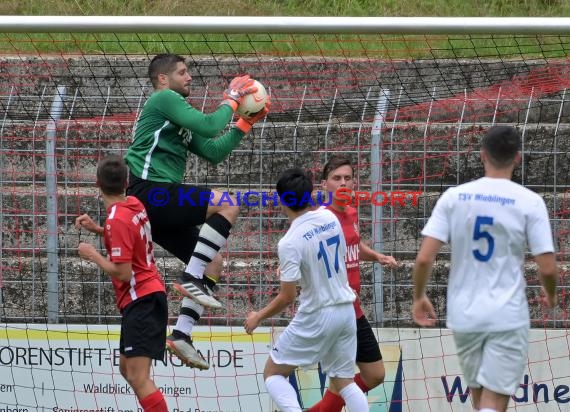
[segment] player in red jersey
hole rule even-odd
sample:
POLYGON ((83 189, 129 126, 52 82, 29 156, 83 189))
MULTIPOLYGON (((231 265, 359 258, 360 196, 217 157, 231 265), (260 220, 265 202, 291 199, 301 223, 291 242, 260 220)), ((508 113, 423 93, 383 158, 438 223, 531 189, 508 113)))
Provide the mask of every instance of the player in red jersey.
POLYGON ((150 225, 144 206, 137 198, 125 195, 128 171, 124 160, 117 156, 108 156, 99 163, 97 170, 97 184, 102 194, 102 198, 108 214, 103 228, 99 226, 85 213, 76 219, 75 225, 78 229, 82 228, 103 236, 108 258, 101 255, 92 244, 80 243, 78 249, 80 257, 93 262, 110 276, 115 291, 117 305, 122 315, 120 342, 120 372, 133 389, 142 407, 145 412, 168 412, 167 405, 162 394, 155 384, 150 375, 152 359, 162 360, 164 357, 166 333, 168 318, 168 308, 164 283, 155 265, 150 225))
MULTIPOLYGON (((322 178, 322 188, 327 192, 332 194, 332 201, 326 208, 335 214, 341 224, 347 247, 347 253, 345 257, 349 284, 359 296, 361 287, 360 260, 371 262, 376 262, 388 267, 396 267, 397 263, 394 258, 377 252, 368 246, 360 239, 357 210, 341 201, 335 197, 335 192, 341 188, 352 190, 354 186, 354 171, 350 159, 343 157, 334 157, 329 160, 323 169, 322 178)), ((365 393, 381 384, 384 380, 385 370, 378 343, 370 324, 362 310, 359 297, 354 303, 357 322, 357 348, 356 363, 361 373, 356 374, 354 379, 357 384, 365 393)), ((310 412, 324 411, 329 412, 340 412, 345 404, 343 398, 329 386, 322 400, 309 409, 310 412)))

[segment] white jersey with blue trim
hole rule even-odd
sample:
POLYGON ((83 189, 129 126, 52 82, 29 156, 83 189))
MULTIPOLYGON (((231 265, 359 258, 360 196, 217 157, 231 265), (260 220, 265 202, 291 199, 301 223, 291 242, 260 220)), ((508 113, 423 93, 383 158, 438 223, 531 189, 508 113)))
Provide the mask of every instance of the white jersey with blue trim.
POLYGON ((335 215, 326 209, 319 209, 314 211, 309 211, 294 220, 284 237, 279 241, 278 250, 280 265, 280 280, 284 282, 293 282, 298 281, 301 288, 298 312, 309 313, 326 306, 353 302, 357 297, 348 284, 345 260, 346 245, 341 226, 335 215))
POLYGON ((525 291, 526 285, 523 272, 524 256, 527 245, 533 256, 554 251, 551 228, 545 203, 539 195, 524 187, 507 179, 485 177, 447 190, 438 201, 421 234, 451 244, 451 267, 447 295, 447 326, 454 331, 467 332, 512 330, 529 324, 529 310, 525 291))

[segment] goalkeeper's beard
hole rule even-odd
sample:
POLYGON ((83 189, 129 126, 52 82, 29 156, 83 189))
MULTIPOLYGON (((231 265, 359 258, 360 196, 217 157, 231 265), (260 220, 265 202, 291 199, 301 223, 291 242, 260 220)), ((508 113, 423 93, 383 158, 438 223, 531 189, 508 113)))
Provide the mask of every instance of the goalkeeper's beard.
POLYGON ((174 88, 172 89, 181 95, 185 98, 187 98, 188 97, 190 93, 189 86, 185 86, 185 87, 178 88, 174 88))
POLYGON ((176 85, 169 84, 169 88, 172 90, 183 96, 185 98, 187 98, 188 97, 190 93, 190 89, 189 84, 181 85, 174 84, 176 85))

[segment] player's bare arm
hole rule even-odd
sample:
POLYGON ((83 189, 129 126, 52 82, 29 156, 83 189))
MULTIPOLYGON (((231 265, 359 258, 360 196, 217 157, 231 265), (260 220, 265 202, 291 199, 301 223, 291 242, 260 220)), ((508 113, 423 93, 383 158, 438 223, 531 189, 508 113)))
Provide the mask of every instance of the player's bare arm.
POLYGON ((281 312, 294 302, 297 294, 296 282, 281 282, 281 285, 279 293, 269 304, 259 311, 253 311, 248 314, 244 323, 244 328, 248 334, 252 334, 254 330, 258 327, 260 322, 281 312))
POLYGON ((79 230, 82 228, 87 230, 90 232, 95 233, 99 235, 103 235, 104 231, 103 227, 95 223, 88 214, 84 214, 76 218, 75 223, 75 228, 79 230))
POLYGON ((546 253, 535 256, 535 260, 538 266, 543 290, 546 297, 546 304, 551 308, 555 307, 557 303, 556 287, 558 282, 558 271, 556 263, 555 254, 553 253, 546 253))
POLYGON ((419 326, 431 326, 435 325, 436 319, 436 314, 432 304, 425 292, 427 283, 430 277, 435 259, 443 243, 437 239, 425 236, 423 240, 414 265, 413 272, 413 280, 414 284, 412 314, 413 319, 419 326))
POLYGON ((388 256, 381 253, 377 252, 371 248, 362 241, 361 241, 359 245, 360 259, 363 261, 373 262, 377 262, 384 266, 391 268, 396 268, 398 265, 397 261, 392 256, 388 256))

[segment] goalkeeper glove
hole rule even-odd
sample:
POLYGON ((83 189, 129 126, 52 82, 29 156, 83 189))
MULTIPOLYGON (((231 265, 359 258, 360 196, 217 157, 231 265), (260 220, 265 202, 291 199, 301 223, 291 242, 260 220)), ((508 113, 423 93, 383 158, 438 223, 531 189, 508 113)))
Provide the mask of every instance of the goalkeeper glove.
POLYGON ((249 132, 255 123, 264 118, 269 112, 271 104, 270 96, 268 96, 264 108, 258 112, 253 114, 249 117, 242 116, 238 116, 239 118, 236 123, 236 127, 245 133, 249 132))
POLYGON ((224 91, 223 96, 224 99, 221 104, 226 104, 232 107, 233 111, 235 112, 243 97, 249 94, 256 93, 258 89, 255 85, 253 87, 254 81, 249 75, 245 75, 236 77, 231 81, 228 88, 224 91))

